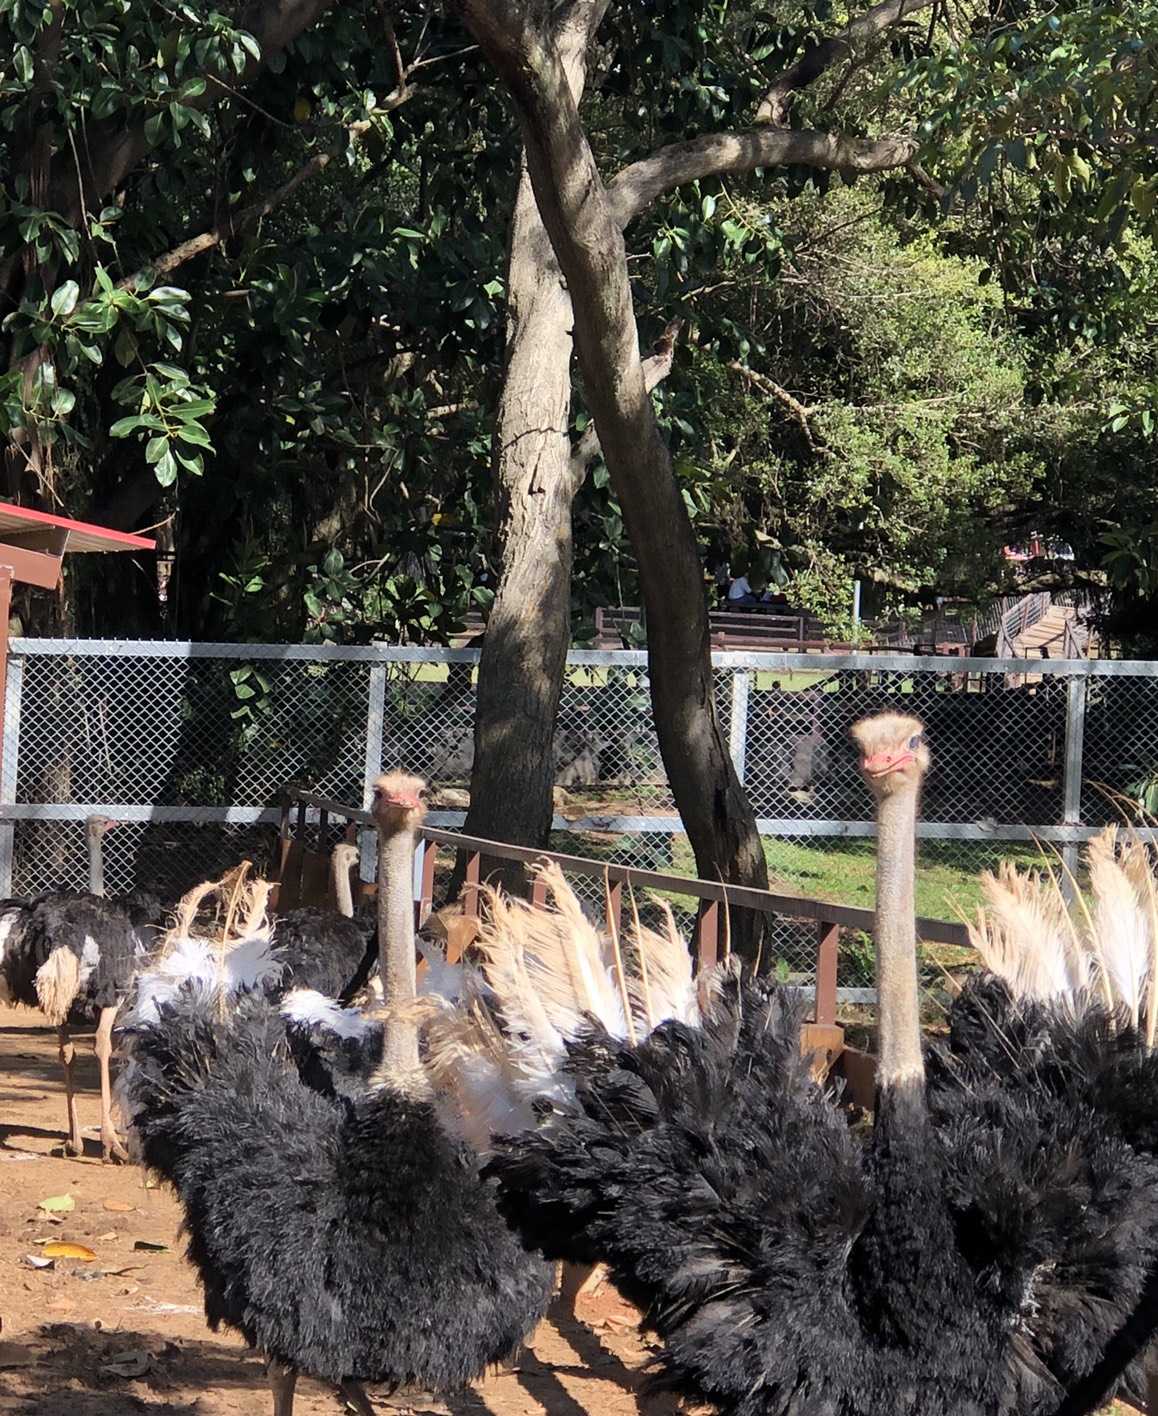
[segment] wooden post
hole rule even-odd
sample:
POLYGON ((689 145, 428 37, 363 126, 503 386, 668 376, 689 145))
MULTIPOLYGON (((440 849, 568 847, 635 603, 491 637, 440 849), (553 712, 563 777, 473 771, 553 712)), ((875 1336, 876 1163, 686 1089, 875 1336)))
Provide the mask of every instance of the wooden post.
POLYGON ((621 936, 622 903, 623 881, 614 881, 609 884, 606 893, 605 909, 606 915, 606 927, 610 933, 613 928, 616 939, 621 936))
POLYGON ((536 875, 532 879, 530 899, 532 906, 543 909, 547 903, 547 891, 545 883, 540 876, 536 875))
POLYGON ((463 916, 474 920, 479 914, 480 858, 478 851, 471 851, 468 856, 463 891, 463 916))
POLYGON ((822 920, 818 926, 818 949, 816 974, 815 1019, 817 1024, 831 1025, 836 1023, 836 1000, 839 941, 839 926, 822 920))
POLYGON ((14 573, 12 564, 0 564, 0 781, 3 777, 3 751, 5 716, 12 587, 14 573))
POLYGON ((695 936, 695 953, 698 971, 703 971, 713 968, 718 960, 718 928, 719 906, 717 900, 701 900, 701 906, 697 918, 695 936))

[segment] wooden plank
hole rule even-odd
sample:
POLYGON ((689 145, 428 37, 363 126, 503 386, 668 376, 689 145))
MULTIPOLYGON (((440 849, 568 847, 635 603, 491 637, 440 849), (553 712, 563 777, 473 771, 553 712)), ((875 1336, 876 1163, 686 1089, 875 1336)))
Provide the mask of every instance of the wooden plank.
POLYGON ((715 900, 709 900, 701 903, 695 927, 694 946, 694 956, 697 962, 697 971, 705 971, 714 967, 718 961, 719 951, 719 903, 715 900))
POLYGON ((876 1058, 857 1049, 845 1047, 838 1057, 835 1072, 844 1078, 846 1085, 846 1095, 861 1109, 871 1112, 875 1106, 876 1078, 876 1058))
POLYGON ((818 953, 817 957, 815 1018, 816 1024, 833 1025, 836 1021, 838 959, 840 927, 828 921, 821 921, 818 926, 818 953))
MULTIPOLYGON (((61 580, 62 560, 59 555, 48 554, 22 547, 0 543, 0 566, 10 567, 14 579, 19 582, 46 589, 55 589, 61 580)), ((7 620, 3 628, 7 637, 7 620)))
MULTIPOLYGON (((640 888, 675 892, 705 900, 728 901, 731 908, 746 907, 768 913, 835 923, 846 927, 871 931, 875 923, 873 910, 807 896, 785 894, 601 862, 564 853, 506 844, 431 827, 422 827, 422 837, 452 849, 474 851, 496 858, 531 863, 548 859, 557 862, 566 873, 602 878, 606 870, 612 881, 630 882, 640 888)), ((968 945, 967 926, 956 922, 918 917, 917 926, 919 937, 925 941, 968 945)), ((295 799, 319 810, 324 805, 331 813, 372 824, 368 813, 307 793, 299 793, 295 799)), ((800 834, 806 834, 809 823, 800 822, 800 834)), ((865 834, 872 833, 871 823, 866 823, 865 834)), ((962 825, 958 829, 962 834, 972 828, 962 825)), ((1026 828, 1026 840, 1033 836, 1026 828)))
POLYGON ((477 918, 479 914, 480 890, 480 853, 472 850, 468 857, 462 893, 464 915, 469 918, 477 918))
POLYGON ((811 1056, 811 1071, 816 1081, 823 1081, 829 1074, 844 1051, 844 1029, 836 1024, 805 1023, 801 1031, 801 1051, 804 1056, 811 1056))

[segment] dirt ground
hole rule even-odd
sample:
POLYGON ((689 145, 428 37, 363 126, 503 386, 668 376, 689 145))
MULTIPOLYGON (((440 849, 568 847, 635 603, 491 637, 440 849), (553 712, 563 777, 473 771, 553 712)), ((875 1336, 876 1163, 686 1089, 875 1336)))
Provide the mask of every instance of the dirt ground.
MULTIPOLYGON (((209 1332, 203 1317, 200 1291, 181 1251, 178 1206, 167 1190, 147 1187, 136 1167, 103 1166, 99 1160, 97 1075, 89 1036, 77 1037, 79 1103, 88 1154, 80 1159, 63 1158, 64 1101, 54 1033, 36 1012, 0 1008, 0 1412, 5 1416, 125 1416, 129 1413, 166 1413, 170 1416, 222 1416, 273 1411, 261 1363, 234 1334, 209 1332), (42 1268, 44 1244, 74 1241, 96 1252, 96 1259, 56 1258, 42 1268), (74 1207, 54 1215, 40 1207, 43 1200, 70 1195, 74 1207)), ((580 1302, 580 1323, 558 1312, 540 1327, 517 1371, 490 1377, 448 1404, 370 1396, 383 1413, 409 1409, 473 1416, 667 1416, 671 1402, 637 1394, 646 1351, 635 1331, 635 1316, 613 1291, 606 1287, 580 1302)), ((297 1416, 333 1416, 342 1409, 335 1395, 307 1379, 298 1387, 297 1416)))

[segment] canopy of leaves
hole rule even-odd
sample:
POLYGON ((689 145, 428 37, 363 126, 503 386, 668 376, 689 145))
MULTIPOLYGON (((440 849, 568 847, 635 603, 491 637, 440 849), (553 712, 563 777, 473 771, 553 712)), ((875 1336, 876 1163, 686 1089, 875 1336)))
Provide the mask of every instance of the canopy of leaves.
MULTIPOLYGON (((110 580, 76 580, 76 624, 117 633, 156 628, 200 638, 442 638, 488 600, 496 573, 489 441, 501 387, 505 243, 519 147, 508 109, 462 34, 416 2, 328 8, 287 50, 261 50, 259 5, 147 5, 138 0, 4 0, 0 5, 0 428, 9 443, 7 492, 125 526, 172 521, 167 605, 132 567, 117 566, 127 598, 108 595, 110 580), (109 191, 96 178, 126 134, 139 136, 142 155, 109 191)), ((1002 543, 1026 529, 1057 530, 1128 596, 1155 593, 1153 290, 1152 6, 1010 4, 937 7, 852 53, 798 100, 794 122, 823 126, 836 112, 849 132, 917 131, 941 201, 906 174, 853 187, 793 168, 682 187, 627 233, 643 342, 678 312, 689 321, 673 375, 657 395, 705 551, 779 568, 795 597, 838 619, 854 574, 879 584, 883 609, 930 587, 974 593, 999 587, 1002 543)), ((663 143, 749 122, 771 78, 854 12, 808 0, 767 10, 694 0, 612 6, 599 38, 585 116, 607 175, 663 143)), ((636 594, 621 518, 598 464, 577 501, 576 612, 636 594)))

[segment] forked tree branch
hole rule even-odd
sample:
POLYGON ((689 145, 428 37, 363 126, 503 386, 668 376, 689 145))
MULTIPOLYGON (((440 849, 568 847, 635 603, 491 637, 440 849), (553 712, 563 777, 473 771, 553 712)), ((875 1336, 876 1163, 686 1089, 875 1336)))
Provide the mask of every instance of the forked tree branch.
MULTIPOLYGON (((650 394, 670 373, 673 365, 675 345, 682 327, 682 321, 677 319, 670 322, 655 345, 652 354, 642 361, 645 387, 650 394)), ((601 453, 601 446, 595 422, 590 422, 573 450, 570 465, 570 474, 574 494, 578 493, 592 465, 601 453)))
POLYGON ((773 81, 757 111, 757 123, 781 126, 787 122, 792 99, 797 92, 811 84, 835 63, 853 56, 856 48, 894 26, 909 15, 929 8, 937 0, 883 0, 853 21, 838 35, 823 40, 807 49, 800 58, 773 81))
POLYGON ((609 184, 608 194, 614 217, 623 229, 664 194, 680 186, 707 177, 751 172, 756 169, 795 164, 821 169, 875 173, 909 165, 919 148, 915 139, 902 135, 864 139, 820 132, 761 127, 745 131, 708 134, 686 142, 669 145, 623 169, 609 184))

